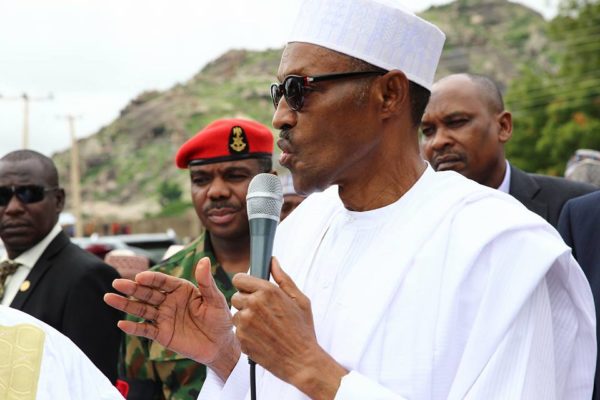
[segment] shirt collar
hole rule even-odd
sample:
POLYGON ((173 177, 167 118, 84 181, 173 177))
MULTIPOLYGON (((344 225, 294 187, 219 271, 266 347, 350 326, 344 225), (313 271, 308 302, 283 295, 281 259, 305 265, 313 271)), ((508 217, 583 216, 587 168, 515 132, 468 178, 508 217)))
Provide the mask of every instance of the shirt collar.
POLYGON ((508 194, 509 193, 510 185, 510 181, 511 173, 509 161, 505 160, 506 166, 505 174, 502 182, 498 188, 497 189, 503 192, 508 194))
MULTIPOLYGON (((50 243, 62 230, 61 226, 57 223, 49 233, 39 242, 35 245, 18 256, 12 261, 19 263, 30 270, 37 262, 50 243)), ((6 250, 4 254, 0 259, 0 262, 4 261, 9 259, 6 250)))

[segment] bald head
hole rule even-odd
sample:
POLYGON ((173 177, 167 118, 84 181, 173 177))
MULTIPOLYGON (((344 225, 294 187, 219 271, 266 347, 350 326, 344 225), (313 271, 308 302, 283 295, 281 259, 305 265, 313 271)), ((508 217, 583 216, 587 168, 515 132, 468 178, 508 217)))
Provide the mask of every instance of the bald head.
POLYGON ((45 181, 48 186, 54 187, 58 187, 59 185, 58 171, 52 159, 36 151, 24 149, 25 150, 18 150, 8 153, 1 158, 0 157, 0 162, 6 162, 11 163, 25 161, 35 160, 42 165, 43 168, 45 181))
POLYGON ((491 78, 481 75, 464 73, 447 76, 437 81, 432 87, 432 91, 435 91, 437 86, 439 90, 447 85, 456 85, 467 84, 472 86, 492 112, 497 113, 504 111, 504 104, 502 95, 498 86, 491 78))

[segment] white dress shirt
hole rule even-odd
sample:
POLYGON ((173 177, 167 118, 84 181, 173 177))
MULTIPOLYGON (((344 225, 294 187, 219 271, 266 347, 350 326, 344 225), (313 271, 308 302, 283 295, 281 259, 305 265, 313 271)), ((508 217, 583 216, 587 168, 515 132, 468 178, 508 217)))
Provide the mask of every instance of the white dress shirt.
POLYGON ((505 160, 506 166, 506 168, 503 180, 499 187, 497 189, 505 193, 509 194, 510 186, 511 171, 510 166, 508 160, 505 160))
MULTIPOLYGON (((60 225, 56 224, 46 237, 31 248, 18 256, 13 261, 21 264, 13 275, 8 276, 5 283, 5 294, 0 303, 2 305, 10 305, 16 295, 33 267, 37 262, 50 243, 62 230, 60 225)), ((0 263, 9 259, 6 250, 2 257, 0 257, 0 263)))

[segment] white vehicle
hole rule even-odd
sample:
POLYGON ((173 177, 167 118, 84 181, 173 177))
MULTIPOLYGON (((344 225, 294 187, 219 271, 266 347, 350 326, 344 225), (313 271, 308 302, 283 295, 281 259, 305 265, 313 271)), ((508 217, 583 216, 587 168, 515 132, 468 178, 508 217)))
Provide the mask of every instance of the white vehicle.
POLYGON ((105 236, 93 235, 89 237, 77 238, 71 238, 72 242, 78 245, 82 248, 93 253, 102 258, 111 250, 120 249, 127 249, 131 250, 136 254, 146 256, 150 261, 151 266, 156 264, 162 260, 165 253, 169 247, 179 243, 179 242, 173 231, 165 233, 133 234, 113 235, 105 236))

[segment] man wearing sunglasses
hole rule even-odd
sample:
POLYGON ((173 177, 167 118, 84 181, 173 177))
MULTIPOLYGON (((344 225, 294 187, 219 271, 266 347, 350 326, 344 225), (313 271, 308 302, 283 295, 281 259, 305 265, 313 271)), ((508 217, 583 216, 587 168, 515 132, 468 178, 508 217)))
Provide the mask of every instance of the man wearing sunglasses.
POLYGON ((111 281, 119 276, 115 269, 105 264, 101 260, 72 243, 57 222, 65 202, 65 191, 59 186, 58 173, 51 159, 35 151, 20 150, 6 154, 0 161, 0 236, 5 246, 6 254, 0 254, 0 292, 1 304, 23 311, 54 327, 72 340, 112 382, 116 382, 119 345, 122 334, 115 326, 121 314, 103 304, 102 297, 106 291, 111 291, 111 281))
POLYGON ((590 399, 596 351, 593 302, 587 280, 554 229, 509 196, 476 183, 453 172, 436 172, 420 157, 418 129, 445 38, 441 30, 400 7, 394 0, 307 0, 302 3, 298 19, 282 56, 277 83, 271 89, 276 108, 272 123, 280 132, 281 163, 292 171, 295 189, 305 194, 317 191, 281 224, 276 235, 270 282, 239 273, 232 280, 238 290, 230 302, 237 311, 231 314, 209 274, 210 262, 203 258, 196 270, 198 287, 171 277, 150 272, 139 274, 136 282, 116 281, 114 287, 133 299, 109 293, 104 299, 115 307, 148 318, 152 323, 135 324, 119 322, 125 332, 150 337, 193 359, 208 364, 210 373, 198 399, 249 399, 253 390, 257 399, 590 399), (248 357, 257 363, 255 378, 249 379, 248 357))

